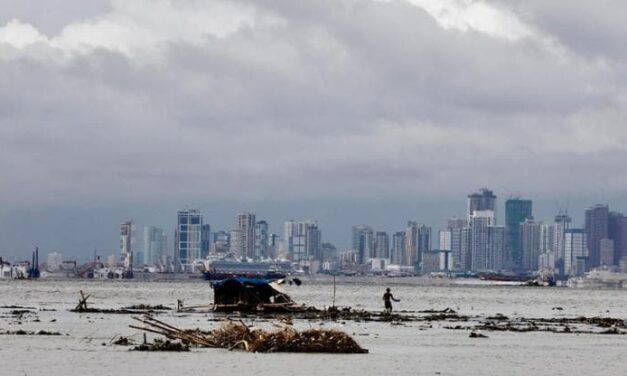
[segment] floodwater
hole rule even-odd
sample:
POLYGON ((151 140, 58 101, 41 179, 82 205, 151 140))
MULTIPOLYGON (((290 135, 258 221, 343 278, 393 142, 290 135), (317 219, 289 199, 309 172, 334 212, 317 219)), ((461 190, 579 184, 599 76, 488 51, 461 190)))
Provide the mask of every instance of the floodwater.
MULTIPOLYGON (((139 282, 66 280, 62 281, 26 281, 0 280, 0 306, 29 306, 32 312, 23 314, 20 319, 10 313, 14 308, 0 308, 0 332, 21 330, 32 331, 44 330, 61 332, 63 336, 19 335, 0 335, 0 375, 40 375, 53 376, 87 374, 110 375, 289 375, 569 375, 627 375, 627 335, 490 332, 484 332, 489 338, 468 338, 469 331, 445 329, 446 322, 411 322, 404 325, 370 322, 348 322, 295 321, 297 328, 319 327, 339 329, 352 335, 370 353, 350 355, 324 354, 256 354, 220 349, 193 349, 188 353, 157 352, 153 353, 129 351, 128 347, 110 345, 112 338, 121 335, 141 340, 143 334, 127 326, 135 323, 129 315, 68 312, 77 304, 79 289, 90 294, 90 308, 119 308, 135 304, 165 305, 175 308, 177 299, 183 299, 186 306, 212 303, 212 291, 205 281, 170 282, 139 282)), ((384 288, 391 287, 393 294, 402 301, 395 304, 395 310, 413 311, 451 308, 464 315, 475 316, 502 314, 511 317, 539 317, 546 318, 588 316, 627 318, 627 289, 604 290, 486 285, 472 285, 446 281, 438 282, 416 279, 346 279, 337 281, 335 305, 381 311, 384 288)), ((302 286, 285 286, 296 302, 319 307, 332 305, 334 284, 327 278, 305 279, 302 286)), ((211 314, 167 312, 159 315, 159 319, 179 327, 211 329, 218 325, 211 314)), ((269 327, 272 323, 243 319, 248 323, 269 327)))

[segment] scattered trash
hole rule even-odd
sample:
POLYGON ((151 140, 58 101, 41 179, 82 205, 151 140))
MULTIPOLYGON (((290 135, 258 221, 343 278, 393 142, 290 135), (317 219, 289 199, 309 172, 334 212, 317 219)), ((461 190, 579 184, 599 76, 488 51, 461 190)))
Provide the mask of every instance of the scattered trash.
POLYGON ((469 338, 487 338, 489 337, 481 333, 476 331, 472 331, 469 336, 469 338))

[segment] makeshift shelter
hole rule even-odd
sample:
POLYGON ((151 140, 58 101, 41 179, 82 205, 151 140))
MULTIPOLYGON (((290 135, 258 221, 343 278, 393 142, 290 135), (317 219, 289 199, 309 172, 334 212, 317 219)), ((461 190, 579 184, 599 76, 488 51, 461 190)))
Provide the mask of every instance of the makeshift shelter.
POLYGON ((219 306, 227 306, 231 305, 255 307, 262 305, 283 305, 294 304, 291 298, 281 289, 277 283, 269 280, 240 277, 235 278, 231 278, 220 281, 213 284, 214 294, 214 305, 219 306))

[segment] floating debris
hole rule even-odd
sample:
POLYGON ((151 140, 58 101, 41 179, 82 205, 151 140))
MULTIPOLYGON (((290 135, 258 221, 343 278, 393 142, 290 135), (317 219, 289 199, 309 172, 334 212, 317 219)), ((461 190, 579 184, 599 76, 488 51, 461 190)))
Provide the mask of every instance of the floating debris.
POLYGON ((173 310, 171 309, 173 308, 165 306, 161 304, 156 305, 142 304, 135 304, 137 305, 133 305, 126 307, 121 308, 125 310, 146 311, 168 310, 173 310))
POLYGON ((80 292, 79 302, 75 308, 70 310, 70 312, 85 313, 121 314, 139 314, 147 312, 153 313, 164 310, 172 310, 172 308, 160 304, 158 305, 153 305, 139 304, 121 308, 120 309, 100 308, 92 308, 87 306, 87 300, 92 295, 88 294, 86 296, 81 289, 80 292))
POLYGON ((510 319, 498 315, 486 317, 485 319, 477 318, 477 322, 471 325, 444 326, 445 329, 466 330, 506 331, 511 332, 540 332, 563 333, 588 334, 608 334, 627 335, 627 329, 626 321, 622 319, 601 317, 586 317, 582 316, 573 318, 524 318, 510 319))
POLYGON ((212 331, 205 332, 198 330, 182 330, 149 316, 142 318, 133 317, 143 323, 145 327, 129 326, 133 328, 163 335, 168 338, 181 340, 185 344, 191 344, 202 347, 225 348, 231 350, 239 349, 251 352, 304 352, 327 353, 368 353, 354 339, 345 333, 336 330, 316 329, 311 329, 300 332, 291 327, 286 327, 273 331, 269 331, 261 329, 252 329, 241 321, 226 321, 218 328, 212 331))
POLYGON ((173 342, 168 340, 163 341, 159 339, 155 339, 153 343, 144 343, 136 346, 130 350, 135 351, 162 351, 181 352, 185 352, 190 351, 189 345, 176 341, 173 342))
POLYGON ((20 329, 21 330, 14 331, 10 331, 0 332, 0 335, 31 335, 52 336, 60 336, 63 334, 59 332, 53 332, 44 330, 34 331, 28 331, 20 329))
POLYGON ((469 338, 487 338, 489 337, 481 333, 476 331, 472 331, 469 336, 469 338))
POLYGON ((135 345, 135 342, 131 339, 127 337, 121 336, 117 336, 112 339, 110 343, 114 345, 125 346, 135 345))

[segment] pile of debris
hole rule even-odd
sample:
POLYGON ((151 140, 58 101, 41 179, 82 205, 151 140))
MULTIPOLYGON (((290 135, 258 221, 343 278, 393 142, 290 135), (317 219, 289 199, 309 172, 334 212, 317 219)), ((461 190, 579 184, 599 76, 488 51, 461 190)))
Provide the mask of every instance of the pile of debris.
POLYGON ((141 318, 133 317, 143 323, 143 327, 130 325, 133 328, 163 335, 170 339, 176 339, 181 340, 183 344, 202 347, 223 348, 231 350, 238 349, 250 352, 294 352, 339 353, 368 353, 351 337, 341 331, 320 329, 311 329, 300 332, 291 327, 286 327, 273 331, 251 328, 241 321, 226 321, 219 328, 212 331, 205 332, 198 330, 182 330, 149 316, 141 318))

